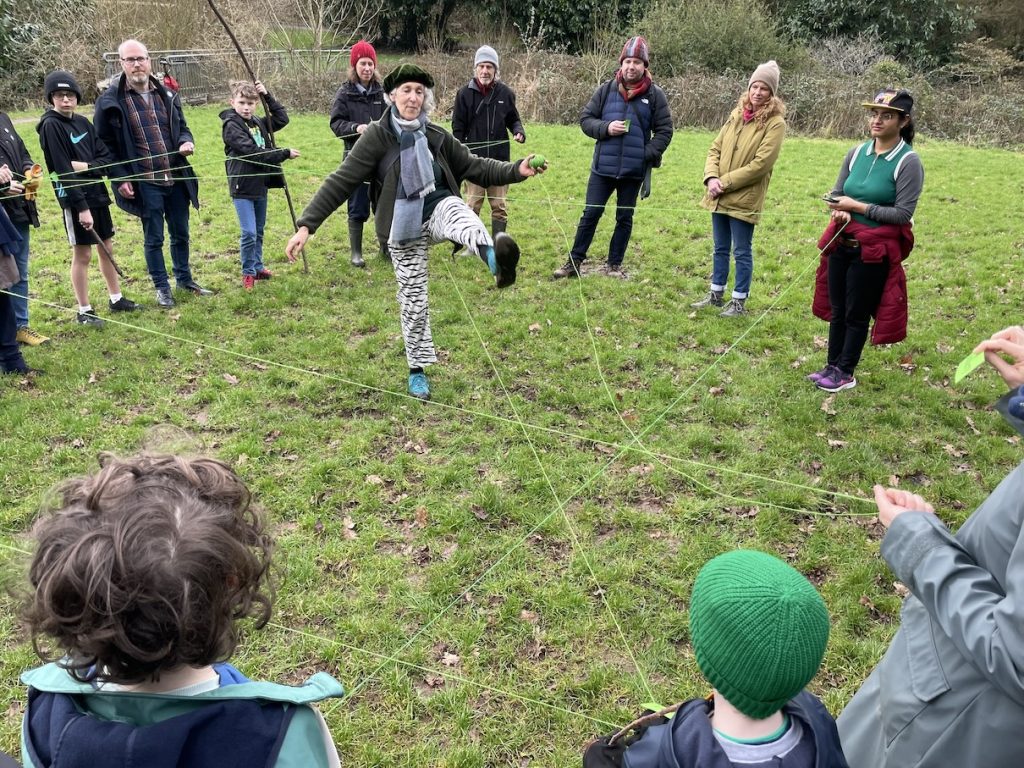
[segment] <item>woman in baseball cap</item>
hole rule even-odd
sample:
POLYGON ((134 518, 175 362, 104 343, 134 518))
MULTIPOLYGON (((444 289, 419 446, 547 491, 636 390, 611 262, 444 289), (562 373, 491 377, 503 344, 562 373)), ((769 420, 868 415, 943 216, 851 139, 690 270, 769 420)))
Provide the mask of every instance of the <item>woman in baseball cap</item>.
POLYGON ((907 90, 887 88, 862 105, 868 110, 869 140, 852 148, 843 160, 837 181, 827 197, 831 220, 818 244, 822 254, 816 280, 813 309, 815 315, 829 322, 828 354, 825 367, 807 377, 819 388, 832 393, 855 387, 857 382, 854 373, 868 336, 871 317, 875 318, 870 337, 873 345, 901 342, 907 335, 907 300, 906 277, 902 264, 914 247, 913 217, 923 187, 924 169, 912 145, 914 139, 913 98, 907 90))

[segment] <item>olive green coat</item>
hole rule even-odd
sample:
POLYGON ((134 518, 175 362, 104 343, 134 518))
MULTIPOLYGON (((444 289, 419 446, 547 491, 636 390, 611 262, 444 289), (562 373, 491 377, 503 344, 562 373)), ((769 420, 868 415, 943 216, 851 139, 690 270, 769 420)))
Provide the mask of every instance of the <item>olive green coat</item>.
POLYGON ((764 203, 774 164, 780 153, 786 129, 784 118, 778 113, 744 123, 741 109, 736 107, 716 137, 708 153, 704 170, 704 185, 712 178, 718 178, 724 192, 714 201, 706 194, 700 205, 713 212, 722 213, 753 224, 757 224, 764 203))
MULTIPOLYGON (((314 233, 328 216, 339 207, 366 181, 371 181, 371 197, 374 207, 376 234, 381 241, 386 242, 391 228, 400 174, 400 162, 393 162, 387 169, 378 169, 378 164, 386 161, 390 149, 398 146, 399 140, 391 126, 389 109, 378 121, 372 122, 351 150, 347 152, 340 167, 325 178, 321 186, 300 216, 296 223, 314 233), (379 170, 383 172, 383 179, 376 179, 379 170)), ((475 156, 448 132, 429 122, 424 130, 431 153, 443 171, 448 187, 456 197, 464 179, 484 187, 501 186, 524 181, 526 177, 521 174, 517 162, 507 162, 475 156)))

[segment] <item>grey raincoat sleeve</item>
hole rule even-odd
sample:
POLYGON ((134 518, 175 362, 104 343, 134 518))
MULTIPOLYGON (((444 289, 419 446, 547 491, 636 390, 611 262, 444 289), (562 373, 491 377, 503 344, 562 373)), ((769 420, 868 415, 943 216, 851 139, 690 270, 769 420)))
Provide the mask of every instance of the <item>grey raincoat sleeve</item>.
MULTIPOLYGON (((977 563, 974 557, 952 535, 935 515, 920 512, 904 513, 894 521, 882 544, 882 555, 897 576, 921 602, 934 622, 989 683, 1020 704, 1024 705, 1024 532, 1020 527, 1019 508, 1015 519, 1006 522, 1017 524, 1018 534, 1008 561, 1004 584, 977 563)), ((1024 493, 1019 469, 1017 483, 1012 483, 1013 474, 1003 483, 1011 482, 1019 493, 1024 493)))

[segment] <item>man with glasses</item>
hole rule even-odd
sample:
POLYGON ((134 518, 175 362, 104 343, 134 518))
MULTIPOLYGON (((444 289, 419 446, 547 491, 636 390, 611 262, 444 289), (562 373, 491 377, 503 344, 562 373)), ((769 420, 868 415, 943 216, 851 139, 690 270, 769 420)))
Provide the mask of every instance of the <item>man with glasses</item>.
POLYGON ((193 138, 185 122, 179 97, 153 77, 148 49, 137 40, 125 40, 118 50, 123 72, 97 100, 94 117, 95 128, 118 162, 108 172, 118 207, 141 218, 144 234, 144 249, 147 267, 155 288, 158 305, 163 308, 174 307, 163 251, 165 220, 170 239, 170 254, 177 288, 202 296, 212 294, 194 281, 189 264, 189 204, 198 209, 198 181, 186 158, 194 152, 193 138))

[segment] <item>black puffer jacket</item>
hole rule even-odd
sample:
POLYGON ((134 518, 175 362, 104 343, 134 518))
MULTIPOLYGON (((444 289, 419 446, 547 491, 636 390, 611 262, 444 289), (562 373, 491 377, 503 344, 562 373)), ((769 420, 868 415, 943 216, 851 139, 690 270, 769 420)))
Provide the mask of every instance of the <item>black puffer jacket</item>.
MULTIPOLYGON (((34 164, 23 141, 15 130, 11 120, 6 114, 0 112, 0 165, 7 165, 16 181, 24 182, 25 174, 34 164)), ((0 185, 0 201, 11 222, 17 224, 31 223, 34 227, 40 227, 35 201, 26 200, 24 195, 7 196, 2 194, 8 189, 9 185, 0 185)))
POLYGON ((473 154, 508 162, 510 158, 509 134, 521 133, 525 137, 525 133, 516 105, 514 92, 502 82, 496 80, 486 96, 481 92, 475 79, 458 91, 453 112, 452 132, 456 139, 468 146, 473 154))
POLYGON ((343 138, 346 151, 350 151, 359 137, 357 126, 379 120, 387 108, 381 84, 374 79, 365 92, 361 92, 355 83, 350 81, 342 85, 337 92, 330 116, 330 127, 336 136, 343 138))
MULTIPOLYGON (((254 115, 250 120, 246 120, 233 109, 225 109, 219 115, 223 122, 222 131, 226 157, 225 164, 229 190, 231 198, 250 199, 259 199, 267 195, 267 188, 281 188, 284 184, 280 164, 290 157, 290 148, 272 148, 265 119, 254 115)), ((268 93, 266 99, 275 132, 290 122, 285 108, 268 93)))

